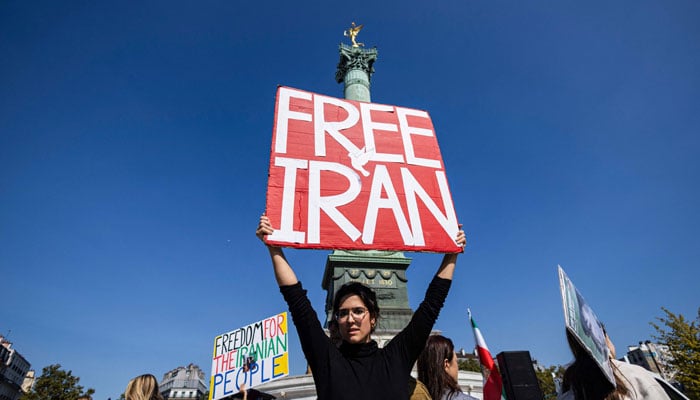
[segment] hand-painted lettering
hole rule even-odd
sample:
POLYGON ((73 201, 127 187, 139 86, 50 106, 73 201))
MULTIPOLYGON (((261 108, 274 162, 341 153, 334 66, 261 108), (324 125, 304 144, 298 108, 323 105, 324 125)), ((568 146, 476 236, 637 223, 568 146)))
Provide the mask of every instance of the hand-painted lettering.
MULTIPOLYGON (((458 231, 454 207, 445 176, 444 166, 431 119, 427 112, 395 106, 359 102, 320 95, 280 86, 277 97, 273 148, 271 152, 266 212, 276 230, 265 239, 270 243, 303 248, 366 249, 387 249, 417 251, 456 252, 461 250, 453 240, 458 231), (432 239, 426 243, 426 235, 432 239)), ((266 325, 265 338, 273 336, 272 325, 266 325)))
POLYGON ((212 363, 212 377, 210 384, 210 400, 218 400, 239 390, 241 384, 245 383, 248 388, 288 375, 287 338, 287 313, 281 313, 257 322, 217 336, 214 341, 212 363))

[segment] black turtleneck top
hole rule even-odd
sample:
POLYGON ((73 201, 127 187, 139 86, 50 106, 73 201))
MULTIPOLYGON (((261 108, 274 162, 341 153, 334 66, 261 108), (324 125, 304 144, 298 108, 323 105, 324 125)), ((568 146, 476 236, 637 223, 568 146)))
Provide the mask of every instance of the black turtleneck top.
POLYGON ((412 367, 422 350, 443 305, 451 284, 451 280, 435 277, 427 289, 425 298, 416 311, 408 325, 384 347, 380 349, 375 341, 363 344, 351 344, 344 342, 337 348, 326 335, 301 283, 279 287, 289 307, 301 343, 302 349, 311 368, 319 400, 368 399, 408 399, 408 381, 412 367))

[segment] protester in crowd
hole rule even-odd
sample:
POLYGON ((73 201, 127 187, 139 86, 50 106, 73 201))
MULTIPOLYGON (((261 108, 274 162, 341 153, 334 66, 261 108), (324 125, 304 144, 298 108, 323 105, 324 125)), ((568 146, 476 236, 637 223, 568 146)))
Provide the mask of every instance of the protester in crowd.
POLYGON ((409 379, 409 400, 433 400, 429 393, 427 387, 420 381, 416 379, 411 376, 409 379))
POLYGON ((610 366, 613 372, 615 383, 614 385, 608 380, 598 364, 589 353, 571 334, 567 332, 567 340, 576 360, 565 370, 562 385, 562 393, 557 400, 666 400, 670 399, 662 387, 647 370, 639 366, 616 360, 615 348, 603 328, 605 339, 608 346, 610 366))
MULTIPOLYGON (((412 366, 423 348, 450 288, 457 257, 456 253, 446 254, 435 276, 429 286, 424 300, 414 314, 409 324, 381 350, 371 336, 377 325, 379 314, 379 309, 375 293, 368 287, 354 282, 343 285, 336 293, 332 310, 340 343, 337 347, 331 338, 327 337, 306 294, 280 247, 267 245, 277 282, 290 310, 303 350, 312 372, 317 392, 318 399, 408 399, 408 382, 412 366)), ((274 232, 267 216, 262 215, 256 233, 261 240, 274 232)), ((455 240, 458 246, 464 247, 466 243, 464 232, 460 230, 455 240)))
MULTIPOLYGON (((249 400, 266 400, 275 399, 276 397, 268 393, 262 392, 257 390, 253 388, 248 389, 245 383, 241 383, 239 387, 239 392, 233 394, 225 397, 220 400, 232 400, 236 399, 249 400)), ((285 392, 281 392, 282 398, 286 398, 285 396, 285 392)))
POLYGON ((458 384, 458 362, 454 347, 452 340, 441 335, 429 336, 425 347, 417 360, 418 378, 427 388, 432 399, 437 400, 476 400, 476 398, 463 393, 458 384))
POLYGON ((240 385, 239 392, 242 396, 242 399, 244 400, 248 400, 248 391, 247 391, 245 383, 243 383, 240 385))
POLYGON ((125 393, 125 400, 164 400, 159 391, 158 381, 157 381, 156 377, 150 374, 145 374, 133 378, 128 384, 125 393))

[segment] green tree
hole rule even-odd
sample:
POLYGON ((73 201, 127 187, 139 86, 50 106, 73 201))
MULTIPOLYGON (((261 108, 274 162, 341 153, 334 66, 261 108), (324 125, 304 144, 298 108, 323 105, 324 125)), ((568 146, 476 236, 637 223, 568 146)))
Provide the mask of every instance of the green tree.
POLYGON ((544 399, 554 399, 557 397, 556 386, 555 386, 553 374, 560 379, 563 375, 565 368, 562 366, 552 366, 542 369, 535 369, 535 371, 538 381, 540 387, 543 393, 544 399))
POLYGON ((680 314, 676 315, 662 306, 665 316, 656 318, 659 323, 650 322, 657 332, 654 337, 659 343, 667 345, 672 359, 669 363, 671 367, 676 373, 674 379, 681 384, 686 395, 693 400, 700 400, 700 307, 695 321, 690 321, 680 314))
POLYGON ((480 365, 478 360, 474 358, 467 358, 469 359, 459 361, 458 364, 458 369, 461 370, 468 371, 481 372, 481 370, 480 365))
POLYGON ((79 377, 73 376, 71 371, 66 371, 62 370, 60 364, 54 364, 43 368, 42 373, 37 379, 32 390, 21 397, 22 400, 76 400, 83 396, 90 396, 94 393, 94 389, 88 389, 84 392, 82 386, 78 384, 80 379, 79 377))

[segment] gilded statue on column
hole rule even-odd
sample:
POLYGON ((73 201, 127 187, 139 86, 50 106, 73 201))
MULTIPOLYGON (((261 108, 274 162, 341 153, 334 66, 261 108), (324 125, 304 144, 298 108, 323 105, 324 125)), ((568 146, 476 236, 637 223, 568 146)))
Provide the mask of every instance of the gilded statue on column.
POLYGON ((352 47, 358 47, 362 46, 363 48, 364 44, 363 43, 359 43, 355 40, 358 34, 363 27, 363 24, 356 26, 355 22, 352 22, 351 27, 348 29, 344 31, 344 36, 349 37, 350 37, 352 43, 352 47))

